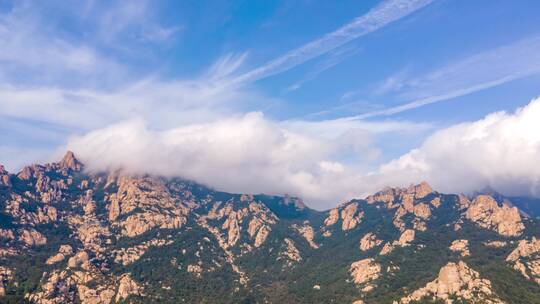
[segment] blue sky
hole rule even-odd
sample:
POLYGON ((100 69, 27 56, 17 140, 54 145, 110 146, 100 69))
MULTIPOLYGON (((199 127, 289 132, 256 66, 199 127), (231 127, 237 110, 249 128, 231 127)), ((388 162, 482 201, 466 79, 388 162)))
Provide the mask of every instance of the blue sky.
MULTIPOLYGON (((499 111, 514 112, 540 94, 540 24, 537 14, 540 2, 531 0, 513 1, 491 0, 275 1, 8 1, 0 1, 0 156, 0 161, 13 171, 28 162, 50 160, 67 147, 76 148, 72 143, 120 124, 136 121, 152 132, 166 132, 179 129, 185 134, 201 125, 218 124, 231 119, 246 123, 246 115, 258 113, 257 123, 271 124, 286 138, 290 133, 331 144, 332 153, 322 155, 315 163, 330 161, 366 175, 420 146, 436 132, 462 123, 482 120, 488 114, 499 111)), ((275 192, 286 191, 305 193, 294 188, 266 188, 255 185, 246 190, 275 192)), ((227 170, 252 168, 254 172, 262 168, 240 162, 237 168, 228 162, 227 170)), ((238 183, 230 187, 210 179, 208 183, 230 190, 244 190, 238 183)), ((312 173, 308 164, 294 173, 312 173)), ((287 168, 295 167, 296 159, 288 159, 287 168)), ((187 175, 180 169, 166 174, 187 175)), ((82 149, 81 155, 93 154, 82 149)), ((230 133, 241 132, 231 127, 230 133)))

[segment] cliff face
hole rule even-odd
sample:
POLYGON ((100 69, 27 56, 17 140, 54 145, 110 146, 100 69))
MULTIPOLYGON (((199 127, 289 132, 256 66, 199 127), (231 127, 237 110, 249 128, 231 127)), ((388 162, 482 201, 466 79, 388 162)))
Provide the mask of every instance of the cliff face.
POLYGON ((404 303, 426 297, 452 301, 459 298, 469 302, 472 295, 481 292, 486 303, 512 302, 513 293, 492 287, 504 283, 494 269, 507 272, 515 284, 527 287, 523 297, 540 298, 540 275, 538 261, 537 221, 523 218, 515 207, 500 204, 489 196, 477 196, 471 201, 463 196, 437 193, 426 182, 407 188, 389 188, 361 200, 353 200, 326 212, 312 211, 299 199, 286 196, 244 195, 218 192, 190 181, 147 176, 129 176, 116 172, 95 174, 84 172, 84 165, 70 151, 57 163, 29 166, 12 175, 0 166, 0 302, 69 303, 161 302, 212 303, 264 302, 311 303, 315 302, 404 303), (487 255, 491 264, 478 262, 487 255))

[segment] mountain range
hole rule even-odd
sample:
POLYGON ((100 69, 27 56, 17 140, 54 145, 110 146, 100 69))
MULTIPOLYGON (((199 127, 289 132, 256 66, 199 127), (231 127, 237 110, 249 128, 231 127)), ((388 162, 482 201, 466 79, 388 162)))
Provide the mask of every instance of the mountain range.
POLYGON ((89 173, 71 151, 67 153, 60 162, 27 166, 14 175, 0 166, 0 303, 366 303, 540 303, 540 235, 539 204, 534 198, 507 198, 492 191, 470 195, 439 193, 424 182, 407 188, 388 188, 362 199, 353 199, 326 211, 313 210, 297 197, 224 193, 186 179, 126 174, 120 171, 89 173))

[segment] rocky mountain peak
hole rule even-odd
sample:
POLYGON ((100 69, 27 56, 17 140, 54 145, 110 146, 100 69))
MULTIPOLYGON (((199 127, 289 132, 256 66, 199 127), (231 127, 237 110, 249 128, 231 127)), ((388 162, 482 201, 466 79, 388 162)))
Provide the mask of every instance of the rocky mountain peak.
POLYGON ((63 158, 62 159, 59 163, 59 164, 62 169, 70 169, 75 171, 79 171, 81 170, 83 166, 81 162, 77 159, 72 151, 67 151, 63 158))
POLYGON ((409 186, 406 191, 408 194, 412 194, 414 195, 416 199, 420 199, 426 196, 434 191, 430 185, 427 182, 423 181, 420 184, 414 185, 409 186))
POLYGON ((10 186, 11 184, 9 174, 5 169, 3 165, 0 165, 0 185, 10 186))
POLYGON ((481 278, 478 272, 470 268, 462 260, 457 263, 450 262, 440 269, 438 277, 433 281, 429 283, 424 287, 417 290, 407 297, 401 299, 400 303, 409 303, 427 298, 442 300, 446 303, 454 303, 453 297, 464 300, 468 303, 483 303, 500 304, 505 303, 493 295, 491 284, 489 280, 481 278))
POLYGON ((511 207, 505 203, 501 207, 494 198, 488 195, 478 195, 471 204, 466 213, 466 218, 474 222, 484 228, 493 230, 504 236, 520 236, 524 228, 519 211, 516 207, 511 207))

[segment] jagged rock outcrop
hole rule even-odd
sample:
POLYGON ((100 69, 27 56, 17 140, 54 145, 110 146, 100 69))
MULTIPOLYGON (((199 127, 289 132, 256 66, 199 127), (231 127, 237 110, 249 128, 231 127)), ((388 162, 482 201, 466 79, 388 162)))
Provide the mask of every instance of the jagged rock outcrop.
POLYGON ((434 193, 437 195, 433 190, 425 181, 417 185, 412 185, 406 189, 400 188, 388 188, 366 198, 368 204, 373 204, 380 203, 384 204, 385 208, 395 210, 393 223, 395 227, 403 231, 407 228, 407 224, 402 218, 408 214, 413 214, 414 218, 411 222, 415 230, 424 231, 427 229, 426 221, 430 220, 432 213, 432 208, 438 208, 440 205, 440 197, 434 197, 428 200, 428 196, 434 193))
POLYGON ((415 205, 413 209, 413 213, 418 217, 424 219, 429 219, 431 216, 431 210, 428 204, 422 203, 418 203, 420 204, 415 205))
POLYGON ((173 242, 172 240, 158 239, 153 239, 153 240, 145 242, 135 246, 127 248, 122 248, 114 251, 113 253, 115 262, 126 266, 140 259, 142 255, 144 255, 147 250, 152 247, 160 247, 172 244, 173 242))
POLYGON ((416 185, 410 185, 407 189, 397 188, 388 188, 375 194, 367 197, 368 203, 382 202, 387 204, 389 208, 393 207, 395 203, 401 200, 407 205, 413 200, 418 200, 423 198, 432 193, 433 193, 433 190, 429 184, 425 182, 421 182, 420 184, 416 185))
POLYGON ((380 277, 381 273, 381 265, 377 263, 372 259, 368 258, 352 263, 349 270, 354 282, 360 286, 364 292, 368 292, 372 290, 375 286, 372 282, 380 277))
POLYGON ((324 224, 326 226, 331 226, 335 224, 339 220, 340 214, 338 209, 336 208, 331 210, 330 210, 327 218, 325 219, 324 224))
POLYGON ((377 237, 373 232, 372 234, 371 232, 366 234, 361 238, 359 247, 361 251, 367 251, 382 244, 382 240, 377 239, 377 237))
POLYGON ((8 229, 0 229, 0 239, 2 239, 6 241, 13 240, 15 239, 15 235, 13 231, 14 230, 8 229))
POLYGON ((519 211, 516 207, 510 207, 507 205, 499 206, 497 202, 491 196, 485 195, 478 195, 470 205, 465 213, 465 217, 469 220, 475 223, 481 227, 495 231, 501 235, 506 236, 520 236, 524 228, 519 211))
POLYGON ((50 265, 58 263, 62 261, 68 256, 72 254, 73 254, 73 250, 71 246, 69 245, 61 245, 57 254, 54 255, 47 259, 46 264, 50 265))
POLYGON ((129 274, 124 274, 120 279, 118 290, 116 296, 116 301, 118 301, 126 299, 130 296, 133 295, 142 295, 142 289, 136 282, 132 280, 129 274))
POLYGON ((71 151, 67 151, 63 158, 62 159, 59 163, 60 168, 63 169, 70 169, 75 171, 79 171, 82 170, 82 163, 77 159, 75 157, 74 153, 71 151))
POLYGON ((91 268, 86 271, 80 271, 54 270, 51 274, 44 276, 40 289, 32 293, 27 294, 26 297, 31 302, 42 304, 53 304, 74 303, 79 302, 83 304, 108 304, 126 299, 131 295, 142 296, 142 288, 139 284, 132 280, 129 274, 125 274, 118 277, 112 276, 106 276, 95 269, 91 268))
POLYGON ((324 222, 325 226, 331 226, 337 223, 341 218, 342 222, 341 227, 343 231, 354 229, 361 221, 364 215, 364 212, 358 210, 358 203, 353 202, 340 207, 330 210, 328 216, 324 222))
POLYGON ((468 240, 460 239, 461 240, 457 240, 453 241, 449 248, 451 250, 455 252, 459 252, 462 257, 465 257, 470 255, 470 252, 468 246, 469 246, 469 242, 468 240))
POLYGON ((277 258, 277 260, 281 260, 285 262, 284 266, 291 267, 297 262, 301 262, 302 258, 299 251, 296 247, 293 240, 289 239, 290 238, 285 238, 284 241, 284 247, 277 258))
POLYGON ((44 278, 39 290, 25 296, 27 300, 35 303, 42 304, 74 303, 76 296, 76 286, 74 280, 69 277, 67 271, 61 271, 55 270, 48 277, 44 278))
POLYGON ((488 247, 495 248, 499 248, 507 246, 507 242, 503 241, 487 241, 489 242, 484 242, 484 245, 488 247))
POLYGON ((47 238, 41 234, 41 233, 34 229, 24 229, 19 231, 19 239, 25 244, 30 247, 44 245, 47 243, 47 238))
POLYGON ((6 288, 9 283, 9 282, 13 280, 13 271, 10 269, 6 267, 0 266, 0 298, 4 297, 6 294, 6 288))
POLYGON ((380 255, 385 255, 391 252, 396 247, 404 247, 410 245, 410 242, 414 241, 415 237, 415 230, 411 229, 406 229, 408 230, 403 231, 398 240, 396 240, 391 243, 386 243, 380 253, 380 255))
POLYGON ((215 203, 207 215, 199 218, 199 221, 202 226, 210 230, 218 240, 222 248, 225 249, 235 246, 241 237, 242 225, 248 221, 247 233, 254 239, 254 246, 259 247, 263 244, 271 231, 271 226, 276 223, 277 217, 266 208, 260 204, 252 201, 251 202, 243 201, 249 204, 245 207, 235 210, 233 203, 229 202, 224 205, 220 203, 215 203), (224 220, 220 227, 211 227, 210 223, 214 221, 219 221, 224 220), (223 236, 220 230, 226 231, 226 237, 223 236))
MULTIPOLYGON (((126 236, 133 237, 140 235, 154 228, 167 229, 177 229, 186 223, 190 208, 181 202, 175 199, 162 181, 149 178, 135 178, 124 176, 117 177, 118 190, 109 197, 109 221, 113 221, 117 226, 121 227, 121 233, 126 236), (122 220, 119 215, 129 215, 122 220), (141 211, 134 214, 130 214, 137 209, 141 211)), ((113 183, 115 176, 109 176, 109 183, 113 183)))
POLYGON ((195 265, 191 264, 187 266, 187 272, 193 273, 194 274, 198 277, 200 277, 202 276, 203 268, 199 265, 195 265))
POLYGON ((89 270, 91 266, 90 264, 89 257, 88 253, 85 251, 80 251, 68 260, 68 267, 71 268, 79 268, 79 267, 85 270, 89 270))
POLYGON ((411 229, 407 229, 401 234, 399 239, 398 240, 394 245, 401 246, 405 246, 409 245, 410 242, 414 241, 415 237, 415 231, 411 229))
POLYGON ((447 303, 453 303, 452 297, 464 300, 468 303, 486 303, 499 304, 504 303, 495 296, 491 288, 491 281, 480 278, 479 273, 468 267, 464 262, 461 261, 458 263, 449 262, 446 266, 442 267, 437 278, 433 281, 427 284, 426 286, 415 291, 410 295, 401 299, 399 303, 409 304, 412 301, 418 301, 425 298, 434 300, 438 299, 443 300, 447 303))
POLYGON ((523 276, 540 284, 540 240, 533 237, 530 241, 526 240, 520 240, 517 247, 509 255, 506 260, 507 261, 513 264, 514 269, 518 270, 523 276))
POLYGON ((294 224, 292 227, 295 230, 302 236, 304 237, 310 246, 310 247, 315 249, 319 248, 319 245, 314 241, 315 235, 314 229, 310 226, 308 221, 305 221, 302 226, 294 224))
POLYGON ((9 172, 4 169, 6 168, 2 165, 0 165, 0 186, 11 187, 12 185, 9 174, 9 172))

